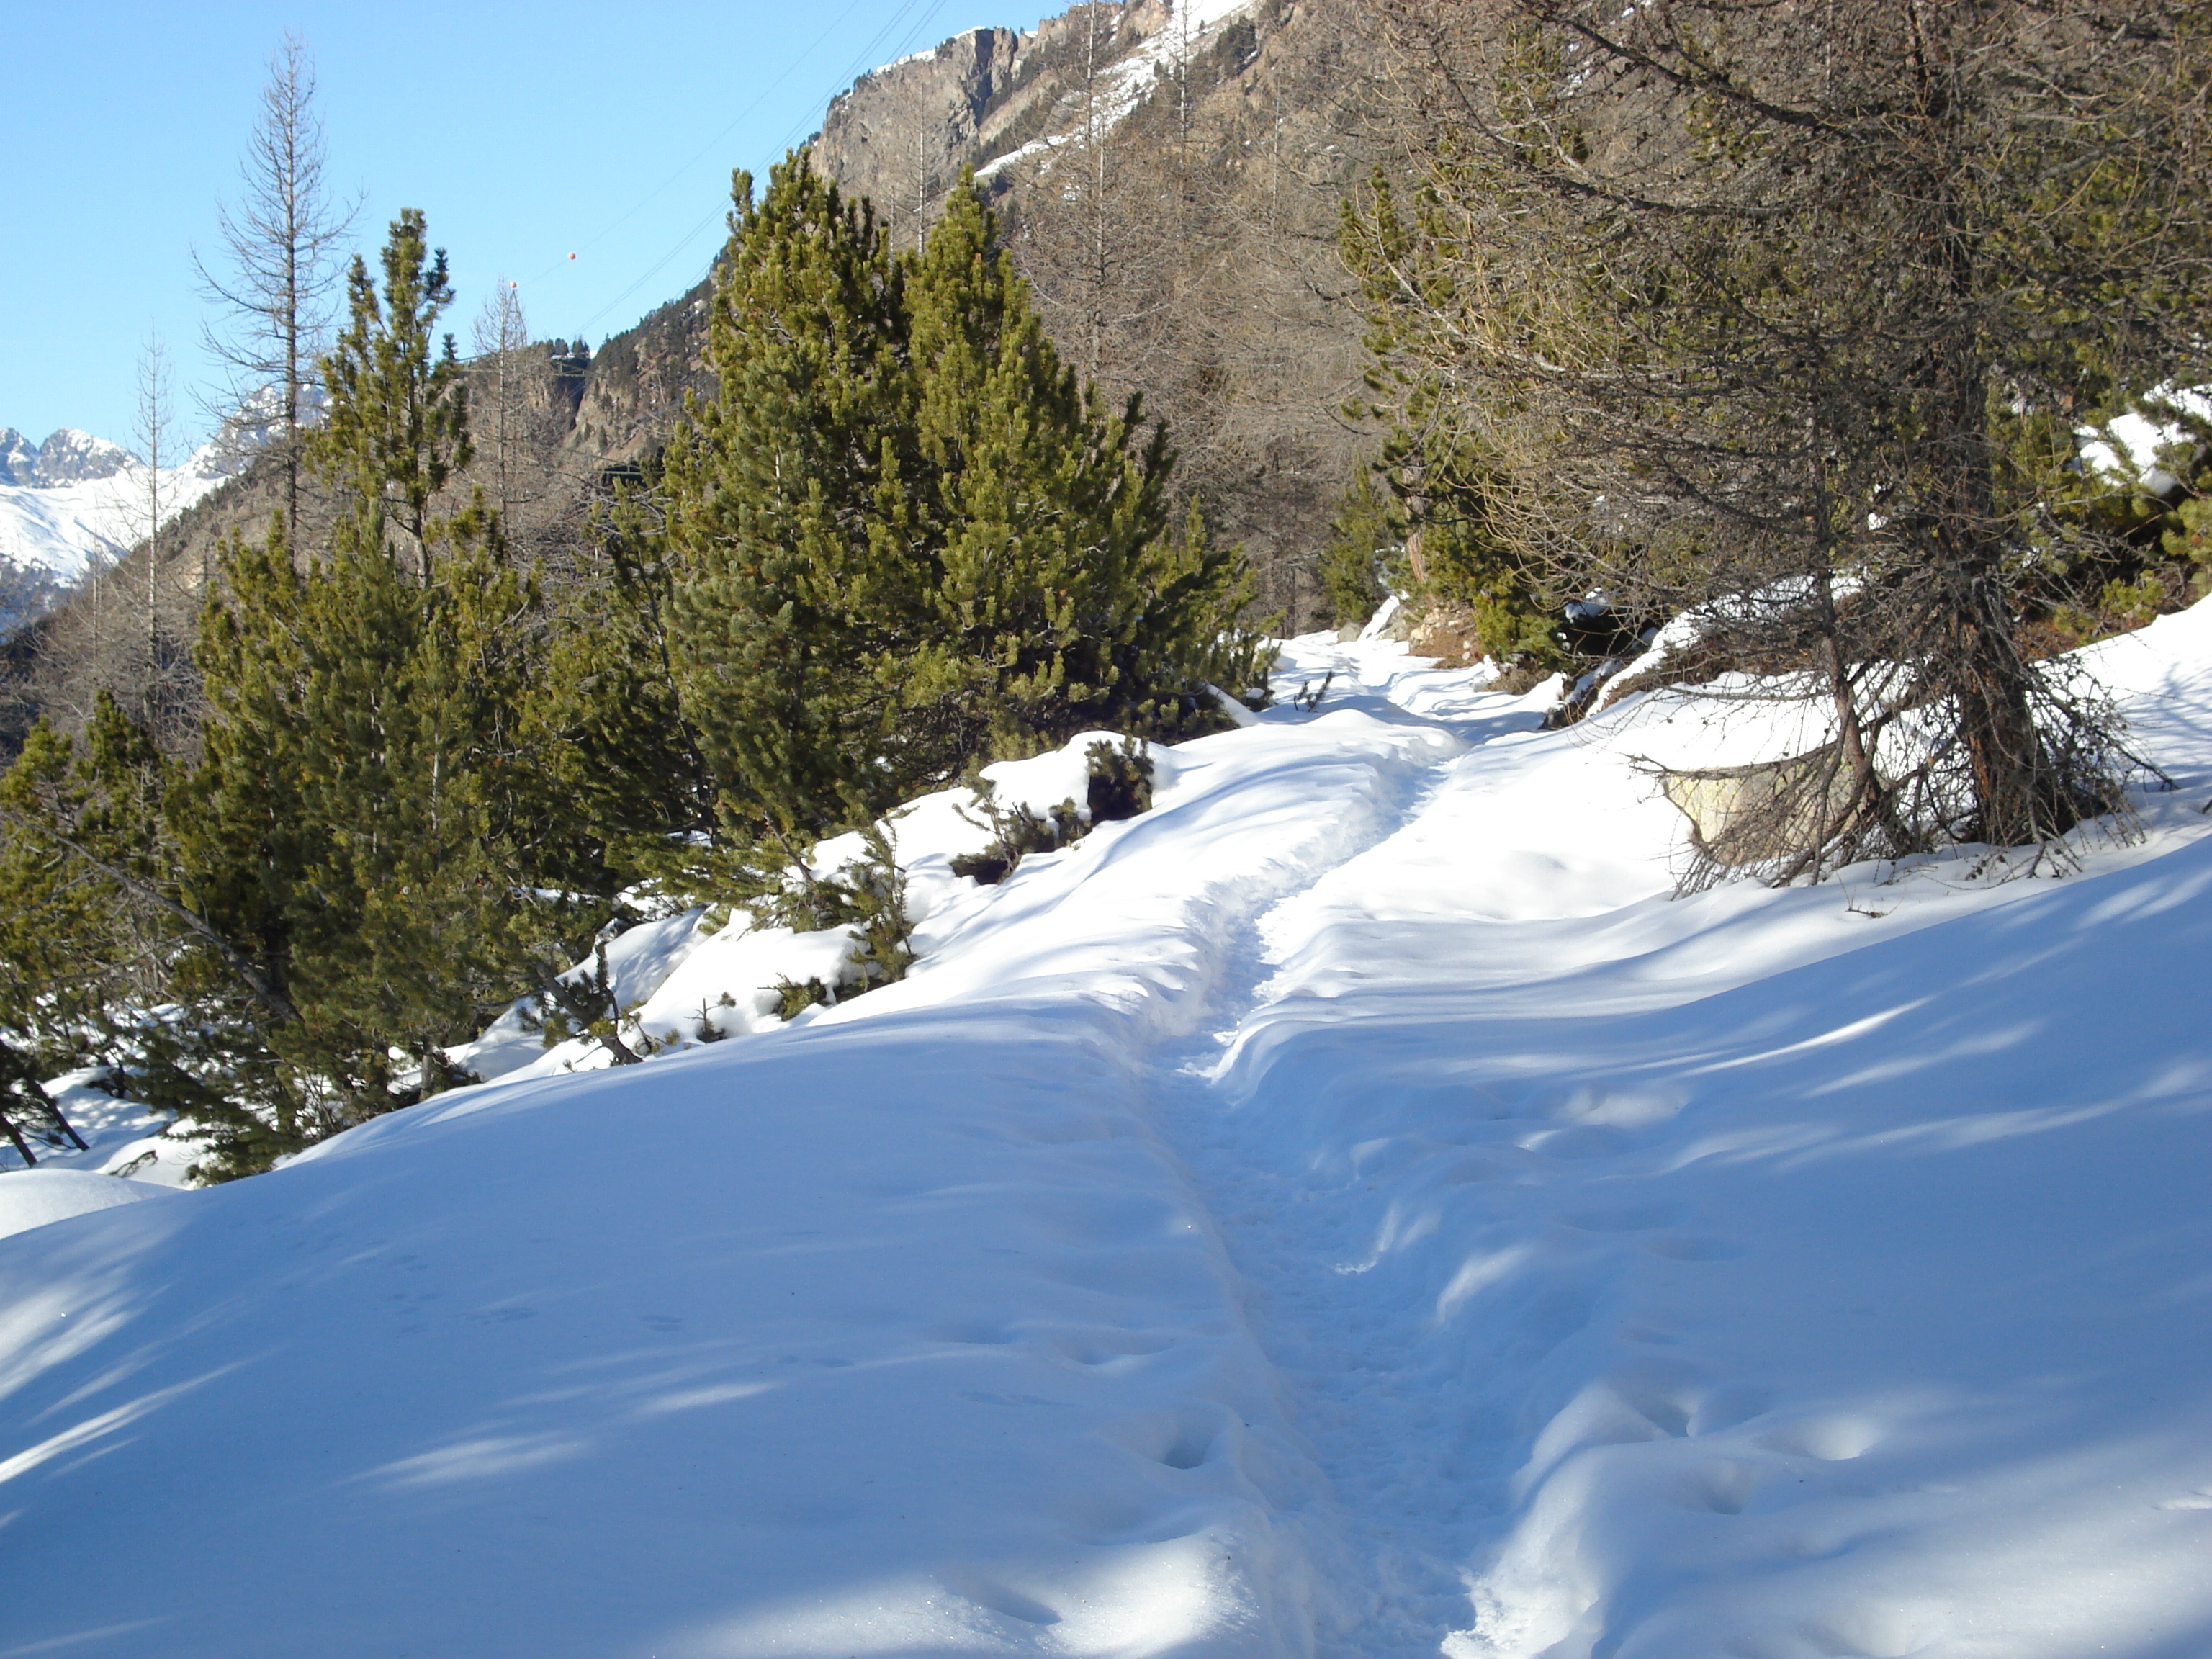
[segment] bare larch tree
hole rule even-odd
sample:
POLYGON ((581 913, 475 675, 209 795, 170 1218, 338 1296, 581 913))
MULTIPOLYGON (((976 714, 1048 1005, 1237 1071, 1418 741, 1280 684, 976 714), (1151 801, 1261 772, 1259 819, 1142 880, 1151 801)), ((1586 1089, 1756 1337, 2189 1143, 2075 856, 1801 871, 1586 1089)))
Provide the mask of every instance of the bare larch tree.
POLYGON ((343 272, 336 254, 358 213, 359 200, 333 198, 325 182, 326 141, 314 104, 317 79, 305 40, 288 31, 270 62, 257 121, 240 166, 241 193, 235 204, 218 206, 221 256, 213 265, 195 252, 193 263, 204 294, 228 311, 228 322, 206 331, 207 347, 230 374, 222 416, 246 410, 243 429, 265 440, 284 468, 287 521, 298 522, 303 428, 313 420, 317 355, 333 314, 333 297, 343 272))
POLYGON ((1435 476, 1482 496, 1486 532, 1565 593, 1598 586, 1629 611, 1695 617, 1717 665, 1747 670, 1804 713, 1803 750, 1767 779, 1768 822, 1730 861, 1784 879, 1950 840, 2052 850, 2072 823, 2118 805, 2126 760, 2107 708, 2060 663, 2033 661, 2016 632, 2022 593, 2049 556, 2056 481, 2079 464, 2077 428, 2131 397, 2211 374, 2200 303, 2212 266, 2206 138, 2207 40, 2197 8, 2175 0, 1379 0, 1396 53, 1397 111, 1414 159, 1411 182, 1378 179, 1346 240, 1366 282, 1382 356, 1435 476))

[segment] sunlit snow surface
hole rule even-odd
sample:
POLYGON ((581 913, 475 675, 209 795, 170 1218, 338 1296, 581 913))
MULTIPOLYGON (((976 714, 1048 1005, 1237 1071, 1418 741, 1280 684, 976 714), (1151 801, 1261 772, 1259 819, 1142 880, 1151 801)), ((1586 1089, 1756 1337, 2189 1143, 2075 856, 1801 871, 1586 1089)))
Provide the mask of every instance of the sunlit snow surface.
MULTIPOLYGON (((1168 751, 1157 809, 978 890, 945 866, 981 837, 940 797, 901 823, 927 949, 908 981, 780 1027, 756 994, 816 944, 673 919, 617 941, 649 1024, 689 1045, 641 1066, 579 1074, 509 1033, 510 1079, 378 1121, 265 1178, 59 1221, 0 1242, 0 1656, 1431 1655, 1480 1659, 2188 1656, 2212 1650, 2212 1044, 2205 1036, 2212 880, 2212 612, 2200 610, 2093 653, 2179 791, 2143 796, 2144 842, 2084 843, 2080 874, 1996 882, 1970 854, 1781 893, 1744 885, 1670 900, 1681 824, 1631 757, 1724 761, 1760 752, 1756 723, 1646 698, 1564 734, 1535 732, 1544 695, 1513 702, 1376 642, 1295 641, 1283 690, 1337 672, 1322 705, 1168 751), (695 1041, 726 990, 727 1041, 695 1041)), ((1075 755, 1023 763, 1003 788, 1044 800, 1073 787, 1075 755)))
POLYGON ((118 561, 147 536, 155 505, 164 526, 221 485, 237 464, 234 454, 212 441, 193 453, 180 465, 162 468, 150 478, 143 463, 131 457, 123 470, 110 476, 40 486, 0 484, 0 557, 26 568, 44 568, 66 582, 78 580, 97 562, 118 561))

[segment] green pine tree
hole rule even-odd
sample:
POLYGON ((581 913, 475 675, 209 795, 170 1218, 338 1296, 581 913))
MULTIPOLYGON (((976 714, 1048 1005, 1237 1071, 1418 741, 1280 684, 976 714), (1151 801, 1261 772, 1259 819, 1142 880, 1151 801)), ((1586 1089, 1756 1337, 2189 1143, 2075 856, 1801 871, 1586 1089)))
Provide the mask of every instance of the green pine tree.
POLYGON ((27 1117, 76 1140, 38 1079, 80 1065, 105 1066, 110 1088, 159 1104, 172 1103, 179 1078, 172 1061, 180 1041, 197 1041, 190 1013, 167 1007, 180 963, 212 954, 262 990, 251 963, 237 957, 177 878, 177 854, 165 822, 176 775, 149 738, 103 692, 82 736, 73 743, 42 722, 0 782, 0 1117, 27 1159, 21 1130, 27 1117))
POLYGON ((897 665, 920 628, 921 537, 914 520, 914 391, 898 269, 866 206, 852 204, 797 156, 777 167, 759 204, 738 175, 732 237, 712 302, 707 358, 719 385, 713 401, 695 406, 666 459, 667 535, 677 575, 668 609, 676 680, 716 780, 724 818, 738 838, 787 848, 879 812, 906 793, 908 777, 878 764, 896 729, 897 665))
POLYGON ((297 1002, 294 963, 302 933, 314 933, 315 906, 307 872, 320 829, 307 814, 304 793, 304 623, 307 592, 281 515, 258 544, 234 536, 217 553, 222 590, 204 608, 195 652, 208 704, 199 762, 168 798, 167 814, 179 874, 192 902, 233 949, 252 963, 267 995, 258 994, 219 952, 191 950, 172 965, 172 991, 191 1012, 149 1091, 162 1103, 191 1118, 210 1142, 204 1173, 217 1177, 249 1173, 343 1122, 343 1100, 355 1091, 323 1079, 356 1083, 362 1064, 322 1042, 297 1002))
POLYGON ((1400 564, 1403 531, 1395 501, 1376 488, 1373 471, 1364 465, 1340 500, 1332 522, 1331 536, 1320 557, 1320 574, 1332 622, 1340 626, 1364 624, 1386 599, 1385 564, 1400 564))
POLYGON ((1261 678, 1261 646, 1236 620, 1248 594, 1238 558, 1208 544, 1196 522, 1176 534, 1164 505, 1170 456, 1164 433, 1140 439, 1137 407, 1109 418, 1051 348, 979 197, 959 190, 919 258, 895 259, 866 205, 848 203, 799 155, 778 167, 757 205, 744 177, 713 304, 708 358, 718 383, 668 453, 663 494, 672 581, 666 614, 674 687, 715 784, 725 835, 779 866, 819 835, 856 824, 995 754, 1029 752, 1091 726, 1164 735, 1204 729, 1220 720, 1211 685, 1243 691, 1261 678))
POLYGON ((344 510, 378 526, 366 539, 380 542, 396 531, 419 574, 425 574, 436 529, 431 507, 451 477, 471 459, 465 380, 453 335, 437 336, 435 323, 453 298, 445 251, 428 251, 424 216, 419 210, 404 209, 392 225, 381 258, 382 294, 364 261, 356 255, 348 277, 349 323, 319 367, 328 395, 325 422, 305 441, 307 465, 338 492, 344 510))
POLYGON ((597 559, 560 592, 551 615, 544 692, 526 704, 527 745, 545 759, 541 775, 601 840, 605 861, 622 884, 659 880, 687 893, 713 888, 718 791, 679 688, 669 616, 674 574, 655 506, 660 469, 656 459, 623 484, 592 526, 597 559))
POLYGON ((172 769, 147 736, 103 690, 83 733, 74 742, 43 720, 32 728, 18 757, 0 778, 0 1030, 18 1054, 37 1053, 58 1070, 97 1056, 101 1015, 117 1000, 157 994, 161 961, 179 931, 161 816, 172 769))
POLYGON ((1243 692, 1261 676, 1258 641, 1237 618, 1250 595, 1235 554, 1209 547, 1196 518, 1177 536, 1165 501, 1172 457, 1164 428, 1143 439, 1139 401, 1109 416, 1054 349, 971 177, 952 192, 904 287, 921 392, 916 418, 928 492, 920 516, 931 534, 933 621, 904 675, 907 732, 929 732, 941 745, 929 775, 942 777, 992 753, 1025 753, 1095 727, 1165 736, 1206 729, 1220 720, 1210 684, 1243 692))
POLYGON ((333 404, 309 454, 341 506, 327 549, 301 562, 278 526, 260 547, 230 544, 203 630, 200 664, 210 708, 202 760, 172 814, 184 878, 234 945, 279 993, 289 1017, 240 1007, 203 963, 199 1047, 175 1060, 217 1103, 179 1102, 216 1131, 211 1174, 243 1173, 294 1146, 454 1082, 444 1050, 538 980, 592 923, 607 880, 601 846, 550 772, 530 709, 544 692, 543 601, 535 580, 512 567, 497 518, 477 496, 450 511, 440 494, 468 459, 467 413, 450 339, 434 347, 434 322, 449 296, 443 255, 428 256, 421 216, 409 210, 392 225, 380 291, 356 261, 349 323, 325 366, 333 404))

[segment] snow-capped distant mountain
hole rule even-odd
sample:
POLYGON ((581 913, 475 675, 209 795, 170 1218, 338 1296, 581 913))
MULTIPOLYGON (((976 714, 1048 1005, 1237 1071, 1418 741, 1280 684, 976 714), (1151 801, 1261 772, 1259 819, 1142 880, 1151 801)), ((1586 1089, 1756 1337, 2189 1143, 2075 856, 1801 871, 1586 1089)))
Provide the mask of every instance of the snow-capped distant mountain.
POLYGON ((0 483, 21 486, 42 487, 93 481, 115 476, 132 462, 130 453, 116 443, 76 428, 60 428, 33 451, 27 438, 14 428, 0 429, 0 483))
MULTIPOLYGON (((46 569, 64 581, 76 580, 94 558, 119 558, 149 532, 149 483, 143 464, 118 444, 70 428, 57 431, 34 449, 17 429, 0 428, 0 557, 22 568, 46 569)), ((175 467, 160 469, 157 497, 163 524, 192 505, 238 468, 235 448, 210 442, 175 467)))
POLYGON ((0 428, 0 485, 27 484, 35 482, 38 466, 38 452, 19 431, 12 428, 0 428))

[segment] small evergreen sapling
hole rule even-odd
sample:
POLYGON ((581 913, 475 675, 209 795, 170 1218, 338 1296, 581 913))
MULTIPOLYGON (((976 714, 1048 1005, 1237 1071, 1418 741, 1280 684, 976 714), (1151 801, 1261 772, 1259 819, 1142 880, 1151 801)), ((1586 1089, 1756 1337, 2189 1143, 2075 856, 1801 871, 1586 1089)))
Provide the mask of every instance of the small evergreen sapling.
POLYGON ((902 979, 915 959, 906 876, 896 860, 895 849, 884 825, 876 823, 862 832, 866 856, 849 869, 844 881, 860 946, 852 961, 860 991, 902 979))
POLYGON ((1001 884, 1029 854, 1052 852, 1080 838, 1086 827, 1071 799, 1060 802, 1041 816, 1022 805, 1004 811, 997 805, 987 780, 978 791, 978 804, 985 817, 983 820, 969 819, 991 830, 992 840, 982 852, 956 856, 951 862, 951 873, 988 885, 1001 884))
POLYGON ((715 1016, 715 1007, 731 1009, 736 1006, 735 998, 726 990, 712 1006, 702 997, 697 1016, 696 1040, 704 1045, 725 1040, 732 1034, 722 1029, 715 1016))
POLYGON ((903 978, 914 958, 906 875, 896 862, 895 848, 884 824, 875 823, 861 832, 864 855, 833 872, 822 873, 802 859, 764 882, 746 902, 757 925, 787 927, 802 933, 847 929, 853 945, 833 983, 812 978, 802 982, 782 977, 767 988, 778 996, 781 1017, 787 1019, 806 1006, 836 1001, 903 978))
POLYGON ((665 1045, 639 1027, 635 1018, 636 1005, 625 1007, 614 991, 605 939, 596 943, 590 972, 548 975, 542 981, 536 1009, 525 1008, 521 1016, 526 1029, 538 1031, 547 1048, 574 1038, 596 1042, 617 1066, 639 1063, 665 1045))
POLYGON ((1086 803, 1091 824, 1127 820, 1152 810, 1156 768, 1142 740, 1129 737, 1118 745, 1102 741, 1092 742, 1086 750, 1087 775, 1086 803))
POLYGON ((811 1006, 833 1005, 837 1000, 832 989, 817 976, 811 976, 802 982, 784 975, 767 988, 778 998, 777 1012, 779 1018, 787 1022, 811 1006))
POLYGON ((977 775, 969 784, 984 817, 978 819, 960 809, 968 821, 991 830, 991 842, 980 852, 956 856, 950 864, 952 872, 988 885, 1001 884, 1028 854, 1052 852, 1076 842, 1098 824, 1135 817, 1152 808, 1154 765, 1141 740, 1127 738, 1120 744, 1094 741, 1086 750, 1087 774, 1085 806, 1079 811, 1071 798, 1040 814, 1020 804, 1007 811, 998 806, 992 781, 977 775))

